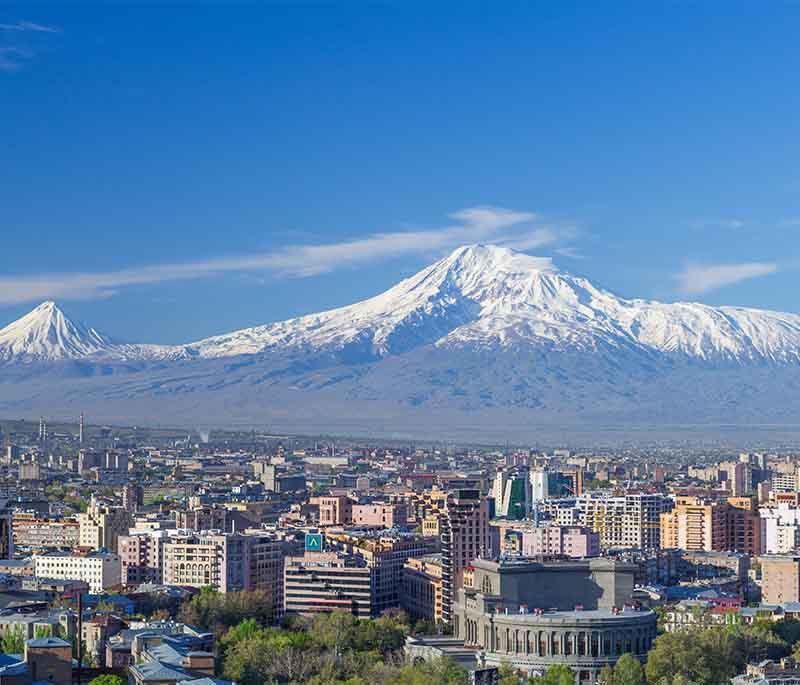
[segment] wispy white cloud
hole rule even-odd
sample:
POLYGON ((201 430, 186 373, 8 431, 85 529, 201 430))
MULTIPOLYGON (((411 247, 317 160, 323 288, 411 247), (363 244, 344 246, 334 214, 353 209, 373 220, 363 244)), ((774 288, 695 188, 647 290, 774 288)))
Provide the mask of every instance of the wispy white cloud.
POLYGON ((680 273, 675 276, 681 292, 687 295, 699 295, 719 288, 755 278, 773 274, 778 271, 778 265, 773 262, 747 262, 749 263, 705 265, 690 264, 680 273))
POLYGON ((697 219, 689 221, 689 226, 695 229, 701 229, 718 228, 735 230, 743 228, 748 224, 744 219, 731 217, 726 218, 706 219, 697 219))
POLYGON ((44 34, 56 34, 62 31, 56 27, 29 21, 19 21, 14 23, 0 23, 0 72, 15 72, 34 59, 38 51, 38 46, 49 37, 44 34))
POLYGON ((308 277, 382 259, 418 254, 438 254, 466 243, 491 242, 506 244, 524 250, 553 245, 566 238, 554 228, 531 228, 536 217, 533 213, 516 211, 497 207, 482 206, 465 209, 449 215, 454 222, 438 229, 376 233, 360 239, 317 245, 290 245, 271 252, 181 263, 154 265, 104 272, 70 273, 0 277, 0 304, 14 304, 45 299, 94 299, 108 297, 127 287, 171 281, 188 280, 234 272, 289 277, 308 277))
POLYGON ((24 32, 43 33, 61 33, 60 29, 56 27, 28 21, 20 21, 13 23, 0 23, 0 31, 24 32))

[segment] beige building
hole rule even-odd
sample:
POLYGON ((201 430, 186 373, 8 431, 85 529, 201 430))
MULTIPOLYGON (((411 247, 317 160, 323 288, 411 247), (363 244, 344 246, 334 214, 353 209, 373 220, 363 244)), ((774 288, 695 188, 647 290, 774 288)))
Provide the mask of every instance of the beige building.
POLYGON ((762 582, 762 601, 766 604, 781 604, 787 602, 800 602, 800 557, 788 555, 783 556, 773 555, 761 556, 762 582))
POLYGON ((442 577, 443 571, 441 554, 409 558, 404 565, 402 581, 401 604, 403 608, 413 620, 425 620, 437 623, 442 622, 442 597, 443 591, 442 577))
POLYGON ((758 556, 762 551, 761 519, 758 514, 755 500, 748 497, 731 497, 721 501, 713 501, 702 497, 685 496, 677 498, 675 507, 672 511, 661 515, 661 539, 663 548, 677 548, 687 550, 724 551, 735 551, 758 556))
POLYGON ((93 502, 87 511, 78 515, 79 533, 79 546, 96 550, 105 549, 112 551, 116 551, 119 536, 127 534, 134 521, 129 511, 122 507, 107 506, 93 502))
POLYGON ((275 611, 279 614, 282 604, 283 542, 270 536, 223 533, 216 531, 201 531, 172 536, 163 543, 163 583, 171 585, 181 585, 201 588, 210 586, 221 592, 249 591, 261 589, 270 591, 275 603, 275 611))
POLYGON ((363 558, 372 573, 373 592, 371 609, 373 613, 379 613, 383 610, 399 606, 403 575, 403 566, 408 558, 438 552, 440 547, 440 540, 436 538, 388 531, 374 532, 334 532, 326 533, 326 544, 340 551, 363 558))

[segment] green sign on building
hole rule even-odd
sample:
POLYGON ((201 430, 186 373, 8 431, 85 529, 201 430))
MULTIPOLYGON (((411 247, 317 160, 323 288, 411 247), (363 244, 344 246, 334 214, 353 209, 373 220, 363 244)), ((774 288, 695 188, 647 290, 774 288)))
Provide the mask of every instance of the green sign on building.
POLYGON ((323 539, 322 534, 317 533, 315 534, 307 533, 305 536, 305 551, 315 551, 317 552, 322 551, 323 543, 323 539))

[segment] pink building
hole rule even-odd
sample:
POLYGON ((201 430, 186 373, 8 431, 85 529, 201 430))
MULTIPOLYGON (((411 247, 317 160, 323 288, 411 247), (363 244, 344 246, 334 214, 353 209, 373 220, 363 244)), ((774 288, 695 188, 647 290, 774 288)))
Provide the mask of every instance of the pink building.
POLYGON ((404 527, 407 522, 407 510, 405 504, 398 503, 392 504, 382 503, 358 504, 346 496, 325 496, 312 498, 311 503, 319 506, 319 526, 359 525, 368 526, 379 526, 387 528, 398 527, 404 527))
POLYGON ((355 525, 377 526, 381 526, 385 528, 403 527, 407 524, 406 508, 404 504, 393 504, 378 503, 374 504, 353 505, 351 510, 352 514, 351 523, 355 525))
POLYGON ((599 534, 586 527, 549 525, 523 532, 522 547, 522 553, 526 556, 547 556, 552 555, 565 556, 573 558, 582 558, 599 556, 600 552, 599 534))

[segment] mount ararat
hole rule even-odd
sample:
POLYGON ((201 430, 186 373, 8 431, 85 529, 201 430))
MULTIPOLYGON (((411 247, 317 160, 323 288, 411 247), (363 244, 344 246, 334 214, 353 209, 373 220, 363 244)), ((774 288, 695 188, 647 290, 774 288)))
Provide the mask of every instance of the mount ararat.
POLYGON ((498 246, 464 246, 383 293, 353 305, 174 346, 121 343, 95 329, 70 320, 50 301, 0 330, 0 415, 72 417, 82 410, 97 420, 192 425, 265 425, 288 431, 528 440, 559 429, 591 430, 605 426, 717 426, 736 423, 792 426, 800 422, 800 315, 750 309, 624 299, 559 269, 549 259, 533 257, 498 246))

